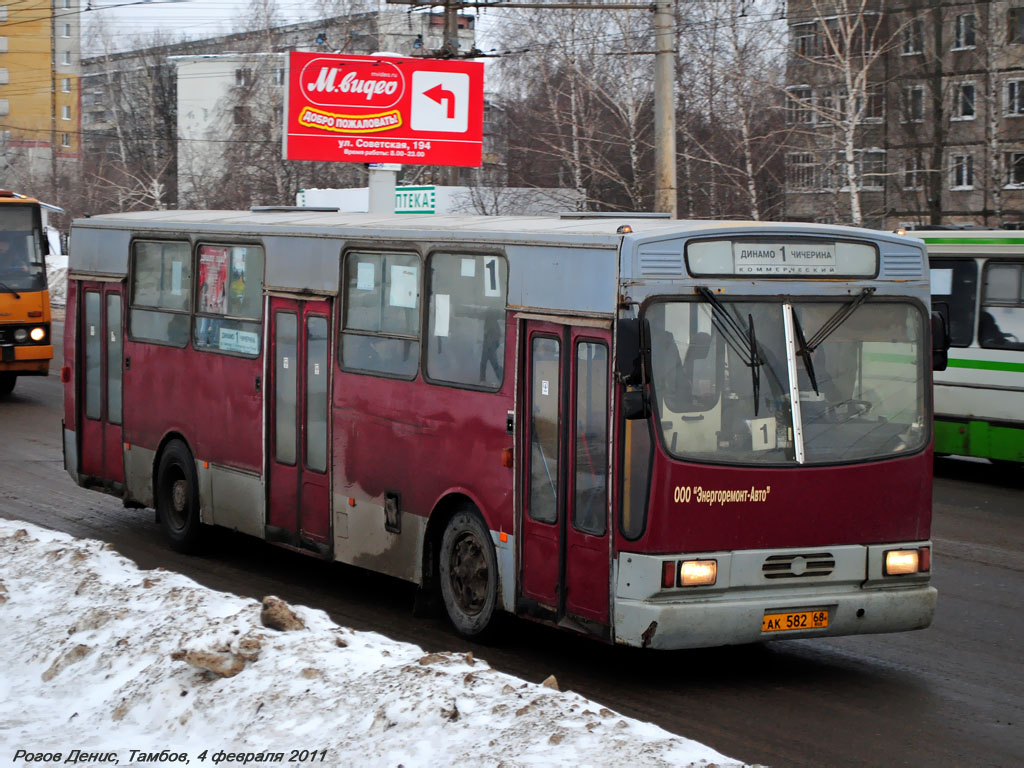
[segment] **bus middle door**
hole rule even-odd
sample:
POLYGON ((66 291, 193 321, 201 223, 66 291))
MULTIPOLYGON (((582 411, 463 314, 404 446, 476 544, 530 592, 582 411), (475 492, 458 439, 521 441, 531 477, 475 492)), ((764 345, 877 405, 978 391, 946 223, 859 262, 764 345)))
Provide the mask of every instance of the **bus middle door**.
POLYGON ((267 402, 268 472, 267 538, 327 555, 331 553, 330 536, 330 302, 326 300, 298 300, 274 296, 270 301, 270 331, 272 368, 267 402))
POLYGON ((610 332, 603 329, 571 326, 527 320, 524 332, 523 422, 522 503, 519 593, 521 611, 585 632, 607 636, 609 623, 608 456, 609 363, 610 332))
POLYGON ((102 282, 83 282, 80 289, 78 337, 79 375, 76 400, 79 408, 80 473, 109 486, 121 486, 124 482, 124 456, 122 448, 123 340, 122 334, 123 324, 122 289, 120 283, 102 282))

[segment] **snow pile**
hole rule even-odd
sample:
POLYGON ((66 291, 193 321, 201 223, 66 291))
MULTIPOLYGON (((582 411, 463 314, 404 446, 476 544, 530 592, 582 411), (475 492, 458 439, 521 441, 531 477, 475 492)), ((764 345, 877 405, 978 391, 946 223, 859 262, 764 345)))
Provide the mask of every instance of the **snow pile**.
POLYGON ((133 761, 132 749, 151 754, 167 749, 186 753, 195 764, 210 763, 215 752, 284 753, 281 763, 299 748, 318 751, 312 763, 405 766, 468 765, 692 765, 737 763, 698 743, 617 714, 575 694, 525 682, 495 670, 470 654, 427 654, 416 646, 337 626, 323 612, 264 598, 264 604, 204 588, 185 577, 161 570, 142 571, 103 544, 13 521, 0 520, 0 626, 4 626, 0 663, 0 760, 13 760, 19 748, 32 752, 116 752, 123 766, 133 761))

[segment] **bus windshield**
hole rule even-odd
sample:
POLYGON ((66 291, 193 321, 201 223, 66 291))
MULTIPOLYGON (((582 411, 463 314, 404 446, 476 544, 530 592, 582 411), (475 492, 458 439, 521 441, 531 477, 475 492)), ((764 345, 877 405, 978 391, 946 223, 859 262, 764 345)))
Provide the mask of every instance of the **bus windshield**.
POLYGON ((44 290, 47 286, 38 210, 32 205, 0 204, 0 285, 0 291, 17 292, 24 291, 28 292, 44 290))
POLYGON ((830 463, 890 456, 919 450, 927 439, 924 326, 920 310, 909 302, 861 302, 836 324, 843 302, 814 300, 789 304, 778 301, 734 301, 719 299, 717 305, 704 301, 667 301, 654 303, 645 311, 650 333, 652 380, 658 422, 666 449, 675 458, 722 463, 765 464, 830 463), (829 323, 836 326, 813 348, 803 346, 829 323), (731 329, 755 329, 740 342, 731 329), (756 347, 751 355, 750 338, 756 347))

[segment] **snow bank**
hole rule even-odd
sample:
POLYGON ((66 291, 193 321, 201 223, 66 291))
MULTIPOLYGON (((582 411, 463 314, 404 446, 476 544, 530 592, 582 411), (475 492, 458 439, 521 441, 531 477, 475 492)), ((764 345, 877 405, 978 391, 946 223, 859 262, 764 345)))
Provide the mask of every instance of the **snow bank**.
POLYGON ((51 306, 58 306, 62 307, 66 305, 68 273, 68 255, 52 254, 46 258, 47 279, 51 306))
POLYGON ((24 523, 0 520, 0 728, 0 762, 28 766, 16 751, 62 753, 61 763, 76 749, 86 753, 116 752, 122 766, 164 750, 186 753, 192 765, 212 764, 217 752, 284 754, 249 765, 287 764, 293 750, 314 750, 295 764, 421 766, 454 765, 552 766, 609 765, 681 766, 737 763, 698 743, 620 715, 577 695, 530 683, 496 671, 470 654, 426 654, 419 647, 334 625, 324 612, 302 607, 291 609, 304 628, 280 632, 262 623, 260 602, 209 590, 183 576, 161 570, 142 571, 100 542, 75 538, 24 523))

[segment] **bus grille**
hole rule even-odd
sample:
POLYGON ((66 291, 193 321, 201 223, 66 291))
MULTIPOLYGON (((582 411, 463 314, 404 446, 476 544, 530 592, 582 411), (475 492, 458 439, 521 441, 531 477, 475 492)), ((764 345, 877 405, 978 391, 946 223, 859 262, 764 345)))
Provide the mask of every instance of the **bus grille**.
POLYGON ((641 251, 639 255, 639 271, 641 277, 681 277, 684 273, 682 252, 675 250, 667 250, 659 251, 649 248, 641 251))
POLYGON ((762 566, 762 573, 766 579, 781 579, 828 576, 832 573, 835 567, 835 560, 833 555, 826 552, 820 553, 769 556, 762 566))
POLYGON ((920 255, 915 253, 911 255, 886 255, 880 277, 884 279, 915 278, 922 276, 922 263, 920 255))

